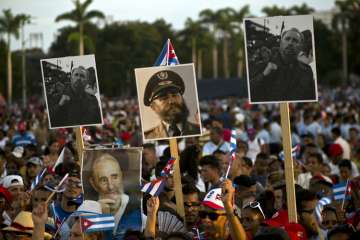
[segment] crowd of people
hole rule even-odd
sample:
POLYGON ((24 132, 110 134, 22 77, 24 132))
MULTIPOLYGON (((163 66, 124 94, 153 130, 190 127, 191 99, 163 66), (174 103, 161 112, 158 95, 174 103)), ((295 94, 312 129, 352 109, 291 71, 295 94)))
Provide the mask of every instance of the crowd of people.
MULTIPOLYGON (((181 218, 177 213, 173 177, 168 177, 164 190, 158 198, 143 194, 143 231, 127 230, 123 239, 324 239, 332 240, 345 239, 360 239, 360 178, 359 174, 360 158, 360 126, 359 121, 360 95, 358 89, 349 87, 333 89, 319 89, 319 102, 290 104, 292 144, 297 150, 293 160, 296 185, 297 224, 288 220, 285 176, 279 108, 276 104, 252 105, 245 99, 229 98, 204 101, 200 102, 203 136, 178 139, 185 217, 181 218), (237 148, 228 179, 224 179, 230 160, 230 141, 232 128, 236 130, 237 148), (182 228, 172 228, 173 222, 164 218, 164 212, 168 212, 183 224, 182 228), (342 184, 346 187, 340 195, 337 186, 342 184)), ((82 200, 81 164, 76 150, 75 133, 71 128, 49 130, 45 104, 33 97, 25 110, 14 104, 0 106, 0 212, 1 224, 0 239, 101 239, 107 236, 101 233, 83 234, 80 223, 76 218, 71 228, 64 230, 60 226, 73 213, 90 206, 82 200), (66 146, 63 163, 51 171, 64 146, 66 146), (40 183, 33 189, 32 184, 43 169, 47 169, 40 183), (69 174, 61 191, 53 189, 66 174, 69 174)), ((110 99, 102 96, 103 125, 84 128, 85 147, 102 144, 143 147, 142 168, 142 182, 146 183, 157 177, 171 156, 168 141, 143 142, 138 107, 136 99, 110 99)))

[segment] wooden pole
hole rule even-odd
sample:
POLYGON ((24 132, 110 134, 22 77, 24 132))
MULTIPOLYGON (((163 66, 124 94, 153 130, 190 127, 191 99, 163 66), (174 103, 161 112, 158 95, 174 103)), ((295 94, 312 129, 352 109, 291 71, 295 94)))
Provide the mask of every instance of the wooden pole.
POLYGON ((292 146, 291 139, 291 132, 289 114, 289 107, 287 102, 285 103, 280 103, 281 124, 282 132, 282 137, 283 147, 285 159, 285 177, 286 185, 287 203, 289 222, 297 222, 296 198, 295 191, 294 169, 292 156, 291 151, 292 146))
POLYGON ((81 160, 82 162, 82 158, 84 147, 84 145, 82 133, 82 127, 78 127, 74 128, 76 136, 76 146, 78 154, 79 160, 80 167, 82 165, 81 160))
POLYGON ((178 149, 177 139, 169 139, 171 156, 172 157, 176 159, 174 169, 174 184, 175 190, 176 206, 177 212, 185 221, 185 216, 183 200, 182 186, 181 182, 180 165, 180 160, 179 156, 178 149))

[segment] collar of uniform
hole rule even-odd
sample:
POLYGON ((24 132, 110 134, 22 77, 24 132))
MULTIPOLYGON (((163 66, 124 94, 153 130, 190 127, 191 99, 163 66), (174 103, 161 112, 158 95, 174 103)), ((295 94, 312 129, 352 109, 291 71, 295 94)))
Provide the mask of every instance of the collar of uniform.
MULTIPOLYGON (((169 124, 164 121, 162 121, 162 123, 165 127, 166 130, 169 134, 169 130, 170 124, 169 124)), ((183 131, 182 126, 183 125, 179 123, 177 124, 176 125, 182 134, 183 131)))

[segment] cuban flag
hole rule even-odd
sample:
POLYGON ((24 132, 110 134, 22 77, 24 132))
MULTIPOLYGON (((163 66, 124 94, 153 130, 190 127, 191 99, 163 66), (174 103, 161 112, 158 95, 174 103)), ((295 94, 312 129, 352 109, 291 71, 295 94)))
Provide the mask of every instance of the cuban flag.
POLYGON ((349 200, 351 197, 351 184, 349 184, 349 181, 345 181, 347 182, 344 182, 337 184, 333 186, 333 194, 334 200, 349 200))
MULTIPOLYGON (((296 156, 300 153, 301 147, 300 149, 300 144, 297 144, 296 146, 291 149, 291 154, 293 159, 296 158, 298 157, 296 156)), ((278 156, 279 156, 279 159, 283 161, 285 160, 285 158, 284 151, 281 151, 278 156)))
POLYGON ((85 215, 87 216, 81 215, 80 217, 80 221, 81 231, 84 233, 100 232, 105 231, 111 231, 114 229, 115 225, 115 217, 109 214, 97 214, 95 215, 85 215))
POLYGON ((315 211, 316 217, 318 221, 318 223, 321 223, 322 221, 322 214, 321 214, 323 210, 326 205, 331 204, 332 201, 330 197, 324 197, 320 199, 317 204, 315 208, 315 211))
POLYGON ((30 192, 34 190, 38 185, 41 181, 43 177, 47 170, 47 168, 44 168, 35 178, 32 182, 30 188, 30 192))
POLYGON ((62 163, 63 163, 64 159, 64 156, 65 148, 64 146, 57 160, 54 165, 50 168, 49 169, 50 172, 55 173, 55 171, 56 167, 62 163))
POLYGON ((145 184, 142 188, 141 191, 145 193, 149 193, 152 196, 159 196, 160 194, 163 190, 165 186, 165 178, 159 178, 161 179, 156 179, 150 182, 145 184))
POLYGON ((61 218, 59 213, 58 213, 56 209, 55 204, 53 201, 49 206, 49 209, 52 216, 54 220, 55 229, 57 229, 61 228, 61 227, 63 223, 66 219, 67 218, 61 218))
POLYGON ((162 50, 160 54, 154 64, 154 66, 162 66, 171 65, 175 65, 179 64, 179 62, 172 44, 169 38, 164 45, 162 50))
POLYGON ((161 171, 160 176, 162 177, 166 177, 173 174, 173 170, 176 159, 174 158, 170 158, 167 163, 163 170, 161 171))

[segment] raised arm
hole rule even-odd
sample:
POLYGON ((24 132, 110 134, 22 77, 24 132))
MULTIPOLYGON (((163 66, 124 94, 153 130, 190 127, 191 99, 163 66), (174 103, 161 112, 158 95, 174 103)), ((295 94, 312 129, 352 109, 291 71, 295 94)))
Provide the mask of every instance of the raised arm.
POLYGON ((227 179, 223 182, 222 187, 222 199, 226 213, 227 218, 229 222, 231 238, 233 239, 242 240, 246 240, 246 233, 239 219, 235 213, 234 212, 233 202, 235 189, 232 185, 232 181, 228 179, 227 179))

